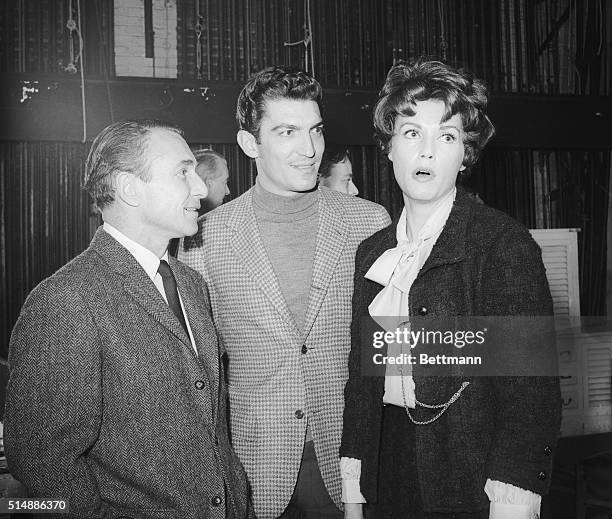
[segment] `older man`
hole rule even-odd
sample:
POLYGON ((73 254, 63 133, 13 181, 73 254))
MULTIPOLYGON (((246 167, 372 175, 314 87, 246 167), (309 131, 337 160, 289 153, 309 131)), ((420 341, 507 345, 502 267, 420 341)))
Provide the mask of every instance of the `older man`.
POLYGON ((247 492, 244 472, 230 445, 227 436, 224 377, 216 333, 210 317, 207 289, 200 275, 167 255, 168 240, 196 233, 199 199, 207 195, 206 187, 195 171, 195 158, 176 127, 153 121, 130 121, 111 124, 96 137, 87 160, 85 186, 101 211, 104 222, 88 249, 34 289, 25 303, 11 338, 9 359, 11 367, 5 418, 5 445, 10 471, 26 486, 33 497, 64 499, 75 517, 186 518, 244 518, 247 514, 247 492))
POLYGON ((204 214, 214 209, 222 204, 225 197, 230 194, 228 185, 229 173, 227 162, 224 156, 217 152, 211 149, 200 149, 193 152, 197 162, 196 172, 204 182, 208 190, 208 194, 206 198, 201 201, 200 215, 204 214))
POLYGON ((213 317, 222 342, 228 353, 231 430, 233 444, 246 469, 253 491, 255 511, 259 518, 294 517, 342 517, 339 507, 341 484, 338 456, 350 340, 351 300, 355 252, 359 242, 390 223, 386 211, 376 204, 324 188, 316 189, 317 175, 324 147, 323 126, 320 110, 321 86, 305 72, 271 67, 251 77, 238 98, 237 118, 240 128, 236 139, 244 153, 255 161, 258 175, 255 187, 201 219, 201 230, 180 249, 178 257, 202 273, 209 284, 213 317))
MULTIPOLYGON (((194 156, 196 160, 196 172, 205 184, 207 189, 207 196, 200 201, 200 208, 197 213, 201 216, 211 211, 221 205, 225 197, 230 194, 228 185, 229 175, 229 171, 225 157, 219 153, 211 149, 199 149, 194 151, 194 156)), ((169 243, 168 251, 171 256, 176 257, 178 250, 180 240, 176 238, 169 243)))

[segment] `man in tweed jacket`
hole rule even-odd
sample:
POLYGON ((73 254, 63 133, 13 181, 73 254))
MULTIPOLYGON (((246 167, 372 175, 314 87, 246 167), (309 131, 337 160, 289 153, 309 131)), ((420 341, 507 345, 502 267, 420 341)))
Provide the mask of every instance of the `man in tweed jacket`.
POLYGON ((324 147, 320 110, 321 86, 305 72, 270 67, 252 77, 242 91, 238 100, 237 116, 240 127, 237 139, 243 151, 256 162, 258 176, 255 187, 201 219, 198 234, 182 243, 178 257, 203 274, 209 287, 214 322, 229 358, 228 371, 232 443, 245 467, 252 489, 255 512, 260 519, 282 517, 342 517, 340 501, 341 486, 338 456, 350 340, 350 302, 353 286, 354 255, 359 242, 390 223, 386 211, 378 205, 324 188, 316 189, 317 173, 324 147))
POLYGON ((218 342, 210 314, 207 289, 201 276, 167 255, 168 240, 196 232, 199 201, 208 191, 195 172, 195 158, 176 128, 154 121, 127 121, 108 126, 94 141, 87 163, 86 187, 103 213, 104 226, 98 230, 88 249, 34 289, 25 303, 11 339, 9 360, 11 368, 5 415, 5 447, 10 471, 26 486, 33 497, 67 500, 71 517, 160 519, 243 518, 247 516, 247 477, 229 443, 226 419, 226 391, 218 342))

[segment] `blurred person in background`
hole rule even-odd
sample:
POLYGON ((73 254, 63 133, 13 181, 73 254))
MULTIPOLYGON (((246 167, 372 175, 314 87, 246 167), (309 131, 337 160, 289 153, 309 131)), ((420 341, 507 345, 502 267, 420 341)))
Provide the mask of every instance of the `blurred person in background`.
POLYGON ((229 172, 227 162, 224 156, 217 152, 211 149, 202 149, 193 151, 197 162, 196 172, 204 182, 208 189, 208 193, 207 197, 201 200, 200 215, 205 214, 219 206, 223 203, 224 198, 231 193, 228 186, 229 172))
MULTIPOLYGON (((229 172, 225 157, 219 153, 211 149, 200 149, 193 152, 195 158, 197 163, 196 168, 196 172, 206 186, 208 193, 205 198, 200 199, 200 208, 198 212, 200 217, 206 214, 221 205, 225 197, 231 193, 228 186, 229 172)), ((176 257, 179 244, 179 239, 174 237, 169 244, 168 251, 171 256, 176 257)))
POLYGON ((354 196, 358 195, 359 191, 353 181, 353 176, 352 165, 347 147, 333 145, 331 144, 326 146, 319 170, 319 184, 331 189, 354 196))

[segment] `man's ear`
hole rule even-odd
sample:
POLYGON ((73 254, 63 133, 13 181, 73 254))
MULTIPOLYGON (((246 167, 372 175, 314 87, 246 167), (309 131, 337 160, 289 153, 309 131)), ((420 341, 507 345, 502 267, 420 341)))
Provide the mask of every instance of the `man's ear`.
POLYGON ((121 200, 126 204, 135 207, 140 205, 141 186, 140 183, 142 181, 133 174, 125 172, 119 172, 115 178, 115 196, 121 200))
POLYGON ((259 154, 256 138, 249 132, 245 130, 239 130, 237 134, 237 142, 241 148, 244 153, 249 157, 253 159, 257 158, 259 154))

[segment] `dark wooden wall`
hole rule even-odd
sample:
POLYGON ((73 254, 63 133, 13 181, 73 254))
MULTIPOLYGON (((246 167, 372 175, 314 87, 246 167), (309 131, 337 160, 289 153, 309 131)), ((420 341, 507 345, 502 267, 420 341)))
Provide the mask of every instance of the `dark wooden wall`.
MULTIPOLYGON (((427 54, 441 57, 451 64, 466 67, 488 82, 492 90, 491 114, 499 132, 469 182, 489 204, 501 208, 531 227, 580 227, 582 308, 585 315, 604 312, 606 227, 609 182, 612 73, 610 39, 612 16, 603 0, 310 0, 314 72, 325 88, 327 140, 350 144, 360 195, 383 204, 395 215, 402 205, 389 163, 372 144, 370 116, 377 90, 394 60, 427 54)), ((178 79, 115 78, 113 46, 113 3, 109 0, 81 0, 87 125, 84 132, 79 76, 66 72, 72 41, 66 29, 70 0, 6 0, 0 4, 0 181, 0 358, 6 356, 9 334, 25 296, 37 283, 85 248, 99 220, 79 187, 83 164, 91 139, 107 122, 136 115, 170 119, 185 127, 188 140, 196 147, 211 146, 229 157, 232 198, 252 186, 256 171, 234 143, 233 111, 238 90, 251 72, 273 64, 305 65, 304 45, 285 46, 304 37, 305 0, 200 0, 202 61, 196 63, 196 0, 178 0, 178 79)))

